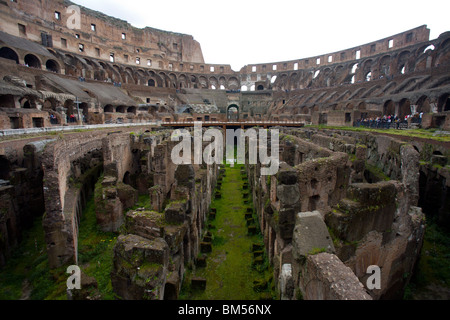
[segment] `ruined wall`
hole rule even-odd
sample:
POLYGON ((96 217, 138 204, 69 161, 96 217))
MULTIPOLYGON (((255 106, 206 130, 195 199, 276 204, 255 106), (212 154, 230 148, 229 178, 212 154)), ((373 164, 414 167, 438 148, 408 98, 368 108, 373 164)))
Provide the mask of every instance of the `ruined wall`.
MULTIPOLYGON (((373 299, 400 298, 408 281, 421 248, 424 231, 424 215, 417 206, 419 179, 419 154, 412 146, 392 138, 358 133, 324 135, 308 129, 284 129, 280 141, 280 168, 278 173, 271 177, 260 177, 257 169, 250 165, 247 167, 255 205, 269 258, 274 267, 274 278, 278 279, 282 297, 286 299, 299 298, 339 298, 339 293, 323 290, 333 281, 324 276, 320 276, 322 262, 331 268, 337 268, 335 275, 349 274, 344 265, 352 270, 348 283, 354 283, 355 295, 364 300, 370 295, 373 299), (367 269, 371 265, 378 265, 382 270, 380 290, 362 289, 368 278, 367 269), (335 254, 336 263, 331 262, 334 258, 317 258, 320 251, 335 254), (290 290, 286 283, 293 283, 294 289, 290 290), (370 165, 380 167, 379 171, 373 169, 370 165), (382 177, 391 177, 389 181, 384 181, 382 177), (355 277, 362 283, 354 282, 355 277), (371 176, 365 172, 372 170, 371 176)), ((340 276, 332 277, 336 282, 332 287, 339 291, 342 281, 340 276)))
MULTIPOLYGON (((166 140, 157 141, 143 136, 139 137, 139 145, 148 151, 141 161, 141 167, 142 173, 151 172, 154 179, 148 191, 152 208, 140 208, 127 211, 122 234, 118 239, 114 249, 114 266, 111 277, 114 291, 121 299, 132 300, 150 299, 154 300, 171 299, 176 299, 180 291, 184 275, 184 267, 193 265, 197 260, 200 250, 200 243, 203 236, 206 220, 208 216, 212 193, 216 184, 218 169, 217 165, 174 165, 170 159, 173 143, 166 140)), ((111 199, 104 200, 109 203, 111 199)))

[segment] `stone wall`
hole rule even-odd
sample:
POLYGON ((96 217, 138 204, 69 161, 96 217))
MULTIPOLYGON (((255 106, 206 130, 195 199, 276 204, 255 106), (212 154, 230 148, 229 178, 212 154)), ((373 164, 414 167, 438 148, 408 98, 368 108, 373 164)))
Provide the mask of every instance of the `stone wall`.
POLYGON ((325 134, 309 129, 284 129, 280 139, 280 166, 277 174, 270 177, 259 176, 258 166, 247 165, 247 170, 257 212, 269 259, 274 267, 274 278, 278 280, 282 299, 294 299, 301 296, 307 299, 343 299, 345 295, 339 293, 342 281, 354 284, 342 289, 353 293, 347 298, 368 299, 400 298, 411 274, 422 245, 425 219, 421 209, 417 207, 419 186, 419 153, 410 145, 389 137, 347 132, 341 135, 335 131, 325 134), (363 286, 368 278, 367 269, 370 265, 377 265, 382 269, 380 290, 369 290, 363 286), (367 175, 368 166, 379 166, 379 172, 373 168, 373 175, 367 175), (321 252, 328 252, 334 256, 316 255, 321 252), (332 275, 329 280, 323 270, 332 275), (332 290, 326 289, 333 283, 332 290), (322 264, 327 266, 324 270, 322 264))
POLYGON ((192 266, 197 260, 200 250, 200 245, 209 211, 211 196, 216 184, 218 169, 217 165, 174 165, 170 158, 173 143, 165 140, 152 144, 152 140, 141 137, 141 146, 152 146, 145 155, 146 159, 141 159, 141 169, 151 172, 154 178, 153 183, 148 190, 152 208, 140 208, 128 211, 124 223, 123 234, 118 238, 114 251, 114 268, 112 272, 112 282, 115 293, 122 299, 138 300, 145 299, 176 299, 180 291, 184 275, 184 266, 192 266), (148 278, 153 279, 149 281, 143 281, 148 278))

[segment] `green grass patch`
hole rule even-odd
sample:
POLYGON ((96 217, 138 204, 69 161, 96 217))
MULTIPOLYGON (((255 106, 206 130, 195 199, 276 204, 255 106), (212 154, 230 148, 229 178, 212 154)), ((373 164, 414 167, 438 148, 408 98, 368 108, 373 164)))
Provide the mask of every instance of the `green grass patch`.
POLYGON ((242 193, 242 186, 244 182, 240 173, 241 164, 233 167, 227 166, 221 189, 222 199, 213 199, 211 207, 216 209, 216 218, 210 222, 214 226, 209 230, 212 234, 212 252, 207 255, 207 267, 198 269, 187 269, 179 299, 206 300, 228 300, 232 299, 241 300, 257 300, 261 298, 274 297, 273 289, 270 280, 272 272, 266 257, 258 266, 253 264, 254 257, 251 250, 253 242, 263 245, 262 235, 248 235, 247 226, 245 218, 246 210, 252 204, 244 204, 242 193), (192 291, 190 287, 190 280, 194 275, 208 279, 205 291, 192 291), (268 283, 263 291, 259 288, 255 292, 254 281, 268 283))
POLYGON ((117 234, 112 232, 102 232, 98 227, 96 222, 95 207, 94 199, 92 197, 88 202, 82 216, 79 230, 78 253, 79 265, 83 272, 88 275, 93 277, 97 280, 99 292, 101 293, 102 299, 109 300, 114 299, 111 282, 110 275, 113 265, 113 249, 117 238, 117 234))
POLYGON ((342 127, 338 126, 316 125, 306 125, 305 127, 315 128, 322 129, 328 129, 349 131, 364 132, 373 132, 394 135, 416 138, 421 138, 428 139, 445 142, 450 142, 450 136, 445 134, 439 134, 436 129, 404 129, 400 130, 392 129, 378 129, 359 127, 350 127, 344 126, 342 127))
POLYGON ((20 244, 14 251, 4 267, 0 271, 0 300, 17 300, 22 299, 41 300, 50 299, 55 300, 66 299, 66 281, 65 268, 60 268, 53 270, 49 269, 46 246, 42 224, 42 217, 35 219, 33 226, 30 229, 23 232, 23 238, 20 244))
POLYGON ((433 285, 450 290, 450 234, 438 226, 435 222, 430 219, 427 223, 423 245, 416 269, 406 289, 404 299, 413 299, 418 295, 422 297, 427 295, 427 286, 433 285))

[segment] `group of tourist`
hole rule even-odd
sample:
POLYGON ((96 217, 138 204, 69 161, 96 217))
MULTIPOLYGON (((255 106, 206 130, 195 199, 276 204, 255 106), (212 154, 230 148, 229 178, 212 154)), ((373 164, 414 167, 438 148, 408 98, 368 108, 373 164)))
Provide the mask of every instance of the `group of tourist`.
POLYGON ((386 129, 393 128, 400 129, 400 128, 408 125, 408 119, 411 118, 410 122, 420 124, 422 120, 423 113, 416 113, 413 115, 407 115, 403 118, 398 117, 397 115, 385 115, 381 117, 369 117, 367 118, 363 117, 355 122, 354 127, 361 127, 377 128, 386 129))

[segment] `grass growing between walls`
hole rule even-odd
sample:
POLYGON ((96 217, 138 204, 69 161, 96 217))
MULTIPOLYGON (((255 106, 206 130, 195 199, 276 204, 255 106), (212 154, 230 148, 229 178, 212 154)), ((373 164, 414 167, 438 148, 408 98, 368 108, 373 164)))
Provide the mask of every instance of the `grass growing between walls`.
POLYGON ((447 300, 450 299, 450 237, 449 233, 441 228, 430 218, 427 223, 422 250, 412 278, 405 291, 404 298, 408 300, 414 299, 427 300, 443 299, 447 300))
POLYGON ((318 125, 306 125, 305 127, 315 128, 322 129, 328 129, 348 131, 365 132, 371 132, 401 136, 413 138, 418 138, 429 139, 444 142, 450 142, 450 135, 443 133, 438 129, 403 129, 399 130, 395 129, 381 129, 361 127, 338 126, 318 125))
MULTIPOLYGON (((240 170, 242 166, 231 167, 227 165, 221 188, 221 198, 212 200, 211 207, 216 209, 216 218, 207 222, 211 225, 209 229, 212 235, 212 251, 206 254, 206 267, 193 267, 185 272, 185 277, 179 299, 206 300, 227 300, 231 299, 242 300, 249 300, 270 299, 274 298, 272 272, 263 248, 263 239, 260 233, 249 234, 246 217, 247 209, 253 207, 251 192, 248 199, 243 198, 243 185, 246 178, 242 177, 240 170), (192 277, 204 277, 207 281, 205 290, 192 290, 190 284, 192 277), (258 244, 262 249, 257 259, 252 251, 254 244, 258 244)), ((255 218, 254 226, 259 230, 258 223, 255 218)))
POLYGON ((0 269, 0 300, 41 300, 48 299, 55 300, 66 299, 66 281, 68 274, 65 274, 65 268, 60 268, 53 270, 49 269, 46 246, 42 224, 42 217, 35 219, 33 226, 29 229, 23 232, 23 237, 21 242, 14 251, 4 267, 0 269))
MULTIPOLYGON (((17 300, 21 299, 40 300, 67 300, 67 295, 66 291, 67 287, 66 282, 70 274, 66 273, 67 265, 54 270, 49 269, 44 233, 41 217, 35 221, 33 227, 25 232, 22 241, 4 267, 0 269, 0 300, 17 300)), ((78 250, 78 265, 82 272, 96 279, 98 287, 96 294, 98 299, 107 300, 116 299, 112 289, 110 274, 113 266, 113 248, 119 233, 103 232, 97 227, 94 196, 87 203, 82 215, 79 227, 78 250)), ((140 196, 136 207, 149 207, 149 196, 140 196)))

